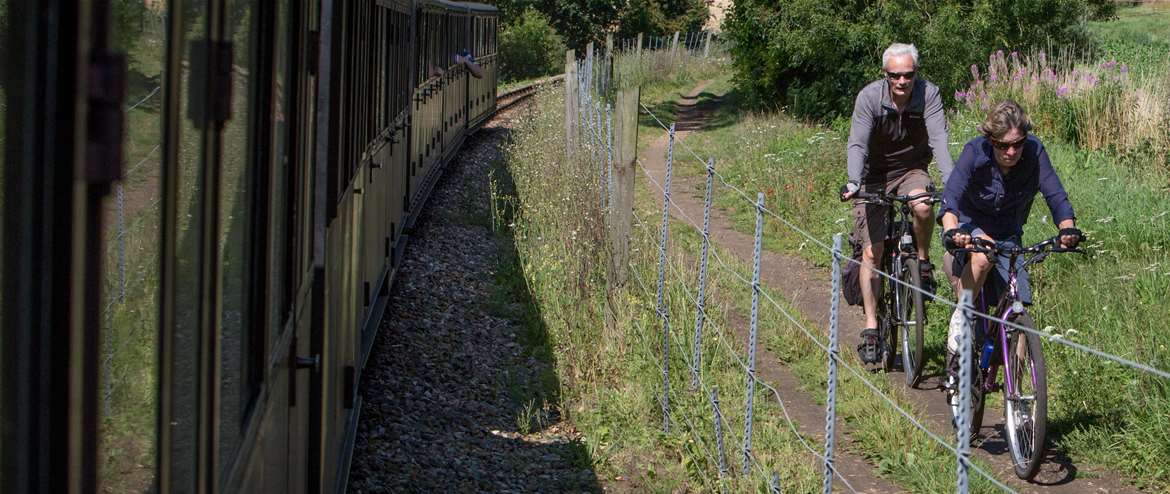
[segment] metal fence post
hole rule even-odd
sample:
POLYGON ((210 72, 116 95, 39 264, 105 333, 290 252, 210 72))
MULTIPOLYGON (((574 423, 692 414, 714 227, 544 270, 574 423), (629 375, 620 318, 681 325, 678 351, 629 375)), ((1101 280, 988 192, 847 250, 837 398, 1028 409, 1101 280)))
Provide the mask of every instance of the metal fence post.
POLYGON ((717 455, 719 474, 720 479, 726 477, 728 469, 727 467, 722 422, 722 415, 720 410, 717 392, 717 388, 712 388, 710 392, 710 399, 714 415, 714 428, 716 436, 717 455))
POLYGON ((707 175, 702 236, 702 242, 698 283, 698 292, 696 302, 696 318, 693 345, 691 377, 691 388, 696 390, 699 386, 699 376, 701 365, 701 347, 702 331, 705 315, 705 289, 710 240, 709 236, 710 212, 712 201, 712 197, 714 170, 714 159, 709 158, 707 164, 707 175))
POLYGON ((613 107, 610 103, 606 103, 606 119, 607 139, 606 143, 607 155, 606 187, 607 193, 606 207, 612 207, 614 191, 614 181, 613 177, 614 169, 614 138, 613 115, 613 107))
POLYGON ((956 423, 957 427, 958 444, 956 456, 957 462, 957 493, 966 494, 969 488, 968 473, 970 451, 971 396, 972 334, 970 319, 972 311, 973 292, 966 288, 961 294, 960 305, 964 314, 959 348, 959 411, 956 423))
POLYGON ((658 309, 663 320, 662 353, 663 392, 662 397, 663 427, 664 432, 669 432, 669 328, 669 314, 664 298, 664 288, 666 265, 666 250, 668 238, 668 232, 673 153, 673 149, 675 137, 675 127, 673 123, 669 130, 669 135, 664 185, 663 206, 663 215, 660 236, 660 247, 658 297, 658 309))
POLYGON ((838 232, 833 238, 832 278, 830 300, 829 337, 829 348, 825 436, 826 440, 824 463, 823 493, 827 494, 831 493, 834 468, 835 425, 837 379, 837 365, 839 338, 839 306, 841 287, 841 255, 842 235, 838 232))
POLYGON ((117 231, 118 251, 119 291, 118 301, 124 304, 126 295, 126 234, 124 218, 124 189, 120 180, 116 187, 116 213, 117 231))
POLYGON ((751 460, 751 445, 755 380, 755 372, 757 337, 758 309, 760 294, 760 268, 762 244, 764 195, 761 191, 757 194, 755 240, 753 262, 752 293, 752 302, 749 333, 747 383, 747 394, 745 408, 745 429, 743 447, 744 460, 743 465, 743 472, 745 476, 749 471, 751 460))
POLYGON ((781 494, 780 485, 780 480, 778 472, 773 471, 771 476, 769 488, 770 494, 781 494))

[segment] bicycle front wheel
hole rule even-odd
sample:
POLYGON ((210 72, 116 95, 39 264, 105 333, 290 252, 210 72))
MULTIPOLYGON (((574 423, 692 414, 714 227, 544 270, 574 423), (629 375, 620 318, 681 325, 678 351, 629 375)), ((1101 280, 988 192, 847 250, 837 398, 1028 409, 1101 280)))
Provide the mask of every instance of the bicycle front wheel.
POLYGON ((924 345, 923 334, 925 323, 925 305, 923 293, 915 288, 922 289, 920 262, 917 258, 906 259, 900 278, 910 285, 898 285, 898 315, 902 344, 902 362, 905 375, 906 384, 914 389, 919 384, 922 376, 924 345))
MULTIPOLYGON (((1030 480, 1037 474, 1046 449, 1045 444, 1047 400, 1046 367, 1039 337, 1031 332, 1012 331, 1008 339, 1009 355, 1004 368, 1007 379, 1011 379, 1015 389, 1009 396, 1005 390, 1005 428, 1016 475, 1021 479, 1030 480)), ((1029 315, 1023 314, 1014 322, 1028 328, 1034 328, 1034 323, 1029 315)))

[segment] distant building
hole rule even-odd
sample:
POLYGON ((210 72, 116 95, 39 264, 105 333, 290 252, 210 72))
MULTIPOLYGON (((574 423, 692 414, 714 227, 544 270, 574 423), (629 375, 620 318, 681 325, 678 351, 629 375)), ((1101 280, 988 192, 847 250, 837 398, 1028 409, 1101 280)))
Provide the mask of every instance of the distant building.
POLYGON ((711 0, 709 7, 709 17, 704 26, 704 30, 719 32, 721 31, 721 25, 727 11, 730 10, 733 4, 733 0, 711 0))

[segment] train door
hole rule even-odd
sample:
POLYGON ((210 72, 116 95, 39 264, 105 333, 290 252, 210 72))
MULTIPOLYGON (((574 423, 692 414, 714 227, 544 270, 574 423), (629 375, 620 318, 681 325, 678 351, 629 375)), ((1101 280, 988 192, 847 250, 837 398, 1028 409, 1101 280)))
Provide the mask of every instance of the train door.
POLYGON ((314 195, 318 186, 316 162, 316 126, 318 54, 321 42, 319 20, 319 1, 304 2, 284 0, 281 5, 288 5, 293 35, 289 54, 292 70, 288 80, 292 82, 288 127, 291 133, 288 147, 291 178, 290 195, 292 242, 291 246, 293 314, 293 337, 290 343, 290 386, 287 459, 289 493, 316 492, 320 484, 320 464, 315 439, 319 437, 320 398, 318 394, 320 374, 317 370, 320 362, 320 355, 314 352, 312 331, 320 328, 321 305, 315 295, 317 291, 314 262, 314 251, 316 235, 315 208, 319 202, 314 195))

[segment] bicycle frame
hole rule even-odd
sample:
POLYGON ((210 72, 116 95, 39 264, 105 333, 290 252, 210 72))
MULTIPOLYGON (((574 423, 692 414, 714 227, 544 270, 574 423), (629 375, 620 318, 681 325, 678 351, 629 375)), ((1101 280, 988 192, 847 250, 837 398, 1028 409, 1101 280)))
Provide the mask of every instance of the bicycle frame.
MULTIPOLYGON (((1019 271, 1043 260, 1050 252, 1042 251, 1037 253, 1017 267, 1016 262, 1021 254, 1015 251, 1009 255, 1009 275, 1007 292, 1001 297, 996 314, 1001 321, 1013 321, 1028 311, 1019 300, 1018 277, 1019 271)), ((997 391, 998 385, 994 377, 1003 363, 1008 362, 1011 350, 1008 343, 1010 334, 1018 330, 1001 322, 978 318, 983 337, 992 337, 988 325, 994 323, 999 336, 991 353, 1000 352, 1000 362, 989 361, 986 367, 980 361, 980 368, 983 373, 983 389, 984 393, 997 391)), ((1011 375, 1005 371, 1003 388, 1005 400, 1019 400, 1018 388, 1011 375)), ((980 291, 979 300, 980 312, 987 314, 986 286, 990 279, 986 279, 980 291)), ((992 270, 987 276, 996 276, 996 269, 993 262, 992 270)), ((982 357, 982 348, 978 349, 982 357)))
MULTIPOLYGON (((986 367, 980 361, 980 368, 983 374, 983 391, 987 393, 997 391, 999 387, 995 377, 1003 363, 1007 362, 1011 355, 1008 340, 1010 333, 1018 330, 1000 322, 979 318, 981 333, 984 338, 994 337, 988 325, 994 323, 998 338, 994 342, 992 353, 999 352, 1000 361, 990 359, 986 367)), ((1026 308, 1019 302, 1018 293, 1017 271, 1014 266, 1015 262, 1014 254, 1011 259, 1012 267, 1009 271, 1008 290, 1003 296, 997 307, 996 315, 1002 320, 1011 321, 1026 313, 1026 308)), ((1009 372, 1004 372, 1004 383, 1003 388, 1005 400, 1014 400, 1019 398, 1016 384, 1009 372)), ((979 297, 979 308, 982 313, 988 313, 986 296, 988 291, 983 287, 979 297)), ((982 347, 979 347, 980 357, 982 357, 982 347)), ((995 273, 988 273, 989 277, 995 273)))

